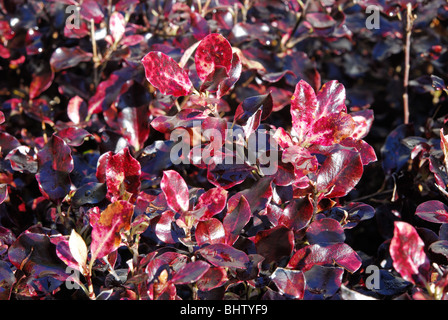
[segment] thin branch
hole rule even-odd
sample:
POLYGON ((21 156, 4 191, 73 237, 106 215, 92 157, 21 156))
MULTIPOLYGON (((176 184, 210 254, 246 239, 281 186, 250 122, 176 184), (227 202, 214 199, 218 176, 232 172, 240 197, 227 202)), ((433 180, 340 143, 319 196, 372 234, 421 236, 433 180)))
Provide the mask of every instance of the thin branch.
POLYGON ((403 84, 404 90, 403 97, 404 119, 404 123, 407 124, 409 123, 409 114, 410 116, 409 107, 409 100, 408 91, 409 79, 410 61, 410 57, 411 37, 413 25, 415 18, 412 12, 412 4, 408 2, 407 6, 406 19, 406 23, 405 32, 406 30, 405 47, 404 49, 405 53, 405 58, 404 73, 403 84))

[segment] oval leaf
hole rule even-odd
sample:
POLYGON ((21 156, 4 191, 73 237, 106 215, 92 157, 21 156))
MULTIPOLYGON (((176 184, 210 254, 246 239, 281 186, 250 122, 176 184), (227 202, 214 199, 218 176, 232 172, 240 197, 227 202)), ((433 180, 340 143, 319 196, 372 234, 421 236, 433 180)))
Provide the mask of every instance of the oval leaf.
POLYGON ((172 59, 172 58, 161 52, 152 51, 142 58, 142 62, 144 67, 147 80, 163 94, 177 96, 185 96, 192 92, 192 84, 188 76, 187 72, 180 67, 177 62, 172 59))
POLYGON ((441 202, 437 200, 430 200, 432 201, 427 201, 419 205, 416 210, 416 215, 425 220, 430 222, 437 223, 448 223, 448 206, 441 202))
POLYGON ((429 267, 429 261, 424 250, 425 244, 418 234, 414 227, 408 223, 401 221, 396 221, 394 225, 394 235, 391 241, 389 249, 391 257, 393 261, 393 265, 395 269, 404 279, 413 283, 425 283, 425 277, 429 274, 427 274, 429 267))
POLYGON ((295 270, 290 270, 279 267, 274 271, 271 277, 272 280, 278 288, 280 293, 294 299, 302 299, 304 296, 306 281, 303 272, 295 270))
POLYGON ((195 60, 196 68, 199 78, 203 81, 205 81, 209 75, 215 72, 216 67, 220 66, 225 68, 227 76, 232 67, 232 57, 233 57, 231 45, 222 35, 214 33, 207 36, 200 43, 195 54, 195 60))
POLYGON ((219 243, 220 244, 211 244, 197 251, 208 261, 215 266, 221 267, 240 268, 246 268, 246 266, 249 262, 249 258, 244 252, 234 248, 228 245, 219 243))
POLYGON ((188 211, 189 207, 189 196, 188 187, 181 175, 177 172, 173 170, 164 170, 160 186, 166 198, 167 203, 170 208, 175 212, 183 212, 188 211))
POLYGON ((195 282, 201 278, 210 268, 210 264, 204 261, 197 261, 186 264, 178 270, 174 276, 171 281, 176 284, 186 284, 195 282))

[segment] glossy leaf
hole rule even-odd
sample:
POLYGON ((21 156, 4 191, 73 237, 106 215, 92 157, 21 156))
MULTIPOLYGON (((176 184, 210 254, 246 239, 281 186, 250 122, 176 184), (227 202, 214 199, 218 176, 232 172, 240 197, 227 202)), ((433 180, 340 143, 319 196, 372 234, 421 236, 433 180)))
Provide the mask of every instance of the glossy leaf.
POLYGON ((199 222, 196 227, 195 233, 195 237, 198 244, 200 246, 207 244, 224 243, 225 239, 225 231, 223 225, 219 220, 214 218, 210 218, 210 219, 199 222))
POLYGON ((291 298, 298 299, 303 299, 306 285, 306 280, 303 272, 301 271, 285 269, 285 268, 278 267, 274 272, 271 277, 272 280, 275 284, 279 290, 279 292, 291 298))
POLYGON ((227 273, 224 267, 210 267, 206 273, 196 282, 197 285, 199 290, 204 291, 209 291, 216 288, 221 286, 227 282, 228 280, 227 273))
POLYGON ((437 200, 431 200, 423 203, 418 206, 415 213, 416 215, 425 220, 434 223, 448 223, 448 206, 441 202, 437 200))
POLYGON ((55 50, 51 56, 50 60, 50 64, 52 68, 56 73, 62 70, 75 67, 82 62, 87 62, 92 60, 92 53, 85 51, 78 46, 74 47, 60 47, 55 50))
POLYGON ((175 212, 186 212, 189 208, 189 198, 188 187, 184 180, 180 174, 173 170, 164 170, 160 186, 165 196, 168 206, 175 212))
POLYGON ((232 59, 233 57, 231 45, 222 35, 214 33, 202 39, 197 49, 196 48, 195 59, 196 68, 199 78, 204 82, 210 74, 215 72, 216 68, 220 66, 224 67, 227 75, 230 71, 232 66, 232 59))
POLYGON ((128 202, 123 200, 119 200, 108 205, 106 209, 100 213, 99 219, 92 224, 92 242, 90 246, 91 255, 92 255, 91 259, 99 259, 110 254, 118 248, 121 244, 121 233, 130 229, 130 224, 134 209, 132 205, 128 202))
POLYGON ((325 218, 312 222, 307 229, 306 234, 308 241, 312 244, 319 244, 324 245, 334 243, 341 243, 345 241, 345 235, 344 231, 339 222, 333 219, 329 218, 325 218))
POLYGON ((145 70, 146 79, 164 95, 183 96, 188 95, 192 90, 192 84, 186 71, 181 68, 172 58, 161 52, 157 52, 151 51, 141 59, 145 70))
POLYGON ((204 247, 196 251, 202 256, 209 262, 215 266, 219 267, 240 268, 245 268, 247 263, 249 263, 249 258, 244 252, 225 244, 219 243, 217 244, 212 244, 204 247))
POLYGON ((400 221, 396 221, 394 225, 394 235, 390 244, 390 254, 393 261, 394 268, 404 279, 413 283, 425 283, 428 275, 429 261, 424 250, 425 246, 424 243, 413 226, 405 222, 400 221))
POLYGON ((70 180, 69 173, 73 170, 74 165, 70 147, 60 138, 55 135, 54 134, 42 150, 39 151, 37 155, 39 169, 36 176, 40 188, 44 196, 52 200, 59 200, 64 198, 70 190, 70 180))
POLYGON ((275 261, 280 261, 283 257, 288 256, 291 254, 294 247, 294 235, 293 231, 283 226, 279 226, 266 230, 258 232, 254 239, 255 245, 257 252, 265 258, 265 262, 268 263, 275 261))
POLYGON ((327 198, 340 197, 344 196, 354 188, 361 178, 363 171, 363 164, 360 155, 356 152, 351 150, 341 149, 331 154, 324 162, 318 172, 316 188, 319 192, 323 192, 323 196, 327 198))
POLYGON ((309 245, 298 250, 289 261, 288 266, 290 268, 301 270, 305 272, 311 269, 315 265, 332 265, 334 263, 352 273, 358 270, 362 265, 361 259, 351 247, 344 243, 331 244, 333 245, 323 246, 317 244, 309 245))
POLYGON ((139 162, 131 155, 128 148, 126 148, 116 154, 108 153, 103 154, 98 160, 97 171, 96 176, 101 183, 106 183, 107 187, 107 198, 113 201, 119 200, 126 196, 125 191, 131 194, 131 200, 135 200, 140 189, 141 183, 140 179, 141 169, 139 162))
POLYGON ((248 202, 243 194, 239 200, 236 206, 229 204, 227 213, 223 220, 223 225, 225 230, 226 244, 232 245, 238 238, 242 230, 249 221, 252 215, 250 207, 248 202))
POLYGON ((195 282, 201 278, 210 268, 210 264, 204 261, 199 260, 194 262, 188 263, 179 269, 171 280, 174 284, 186 284, 195 282))

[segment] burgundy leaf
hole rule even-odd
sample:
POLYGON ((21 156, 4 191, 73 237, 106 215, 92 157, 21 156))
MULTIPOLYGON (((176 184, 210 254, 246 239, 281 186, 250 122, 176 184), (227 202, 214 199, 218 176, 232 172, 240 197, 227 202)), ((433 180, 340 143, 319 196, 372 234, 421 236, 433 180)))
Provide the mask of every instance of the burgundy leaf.
POLYGON ((309 245, 298 250, 293 256, 289 262, 287 267, 301 270, 305 272, 311 269, 315 265, 331 265, 335 263, 352 273, 359 269, 362 263, 361 259, 353 249, 348 245, 344 243, 337 243, 326 246, 322 246, 318 244, 309 245))
POLYGON ((197 242, 200 247, 205 244, 224 243, 226 234, 224 228, 222 224, 219 220, 214 218, 210 218, 209 220, 199 221, 196 227, 195 236, 197 242))
POLYGON ((237 108, 235 115, 236 123, 242 125, 246 124, 250 117, 255 114, 258 110, 262 110, 261 116, 261 120, 265 120, 269 116, 272 111, 273 107, 273 102, 272 97, 270 93, 268 94, 250 97, 245 99, 237 108))
POLYGON ((268 263, 275 261, 279 261, 282 258, 291 254, 294 247, 294 235, 293 231, 283 226, 279 226, 258 232, 254 239, 255 245, 257 252, 265 258, 265 262, 268 263))
POLYGON ((437 200, 431 200, 423 203, 418 206, 415 214, 421 218, 427 221, 435 223, 448 223, 448 206, 441 202, 437 200))
POLYGON ((394 235, 390 243, 389 251, 393 262, 394 269, 406 280, 415 283, 425 284, 429 275, 429 261, 424 250, 425 246, 424 242, 419 236, 417 232, 413 226, 406 222, 400 221, 396 221, 394 225, 394 235))
POLYGON ((200 219, 208 219, 215 215, 219 213, 225 208, 227 201, 227 196, 228 192, 224 189, 219 187, 209 189, 199 197, 197 205, 196 204, 195 209, 199 209, 206 206, 206 210, 204 214, 200 219))
POLYGON ((228 72, 229 76, 229 77, 224 80, 225 81, 220 82, 216 93, 218 99, 219 98, 220 98, 226 94, 239 79, 241 75, 242 69, 242 64, 240 59, 237 53, 234 53, 233 56, 232 61, 232 65, 230 71, 228 72))
POLYGON ((221 267, 238 268, 245 268, 247 263, 249 263, 249 258, 244 252, 225 244, 219 243, 217 244, 212 244, 198 250, 197 252, 202 255, 205 259, 215 266, 221 267))
POLYGON ((236 206, 233 206, 229 201, 228 207, 228 211, 226 215, 223 220, 223 224, 225 231, 226 243, 231 246, 238 238, 241 231, 244 227, 249 221, 252 215, 249 204, 244 195, 242 195, 239 200, 236 206))
POLYGON ((311 220, 314 210, 311 199, 307 197, 302 199, 294 199, 287 204, 282 214, 278 219, 278 223, 283 225, 295 231, 296 232, 301 230, 307 226, 311 220))
POLYGON ((215 72, 216 67, 223 66, 228 76, 232 66, 232 59, 233 57, 231 45, 222 35, 214 33, 209 35, 202 40, 196 50, 195 59, 196 68, 199 78, 204 82, 210 74, 215 72))
POLYGON ((200 261, 191 262, 186 264, 181 268, 179 269, 171 280, 174 284, 186 284, 195 282, 199 280, 210 268, 210 264, 204 261, 200 261))
POLYGON ((62 139, 55 135, 54 134, 42 150, 39 151, 37 155, 38 165, 38 172, 36 176, 40 188, 44 196, 50 199, 55 200, 63 199, 70 190, 70 182, 69 173, 74 169, 74 164, 70 148, 62 139))
POLYGON ((313 293, 322 295, 324 298, 333 296, 339 289, 341 287, 344 273, 344 269, 339 267, 331 267, 316 265, 314 265, 311 269, 305 272, 306 288, 313 293))
POLYGON ((99 259, 110 254, 118 248, 121 244, 121 233, 124 231, 129 231, 132 217, 134 209, 132 204, 124 200, 120 200, 110 204, 101 214, 98 220, 92 224, 92 231, 91 235, 92 241, 90 245, 90 248, 92 259, 99 259))
POLYGON ((128 107, 123 109, 119 112, 117 122, 123 135, 129 143, 137 152, 141 149, 148 138, 150 133, 149 120, 149 111, 147 106, 140 107, 128 107))
POLYGON ((30 84, 29 93, 29 95, 30 99, 34 99, 38 97, 39 95, 50 87, 53 81, 54 77, 54 73, 50 66, 50 65, 45 64, 38 72, 32 74, 32 80, 30 84))
POLYGON ((193 86, 188 76, 187 72, 180 67, 177 62, 172 59, 172 58, 161 52, 151 51, 141 59, 144 67, 147 80, 163 94, 166 95, 181 96, 185 96, 191 93, 193 86))
POLYGON ((306 231, 306 235, 308 240, 310 244, 320 244, 322 245, 334 243, 341 243, 345 241, 345 235, 344 231, 339 222, 333 219, 329 218, 324 218, 319 220, 312 222, 309 226, 306 231))
POLYGON ((175 244, 177 241, 177 235, 173 227, 175 213, 170 210, 167 210, 157 217, 158 218, 153 219, 152 223, 155 223, 155 227, 154 227, 157 238, 166 243, 171 244, 175 244))
POLYGON ((224 267, 210 267, 206 273, 199 279, 198 279, 196 283, 198 287, 199 290, 204 291, 208 291, 221 286, 228 281, 227 273, 224 267))
POLYGON ((167 170, 163 172, 163 176, 160 185, 163 192, 165 196, 168 206, 175 212, 184 212, 188 211, 189 207, 189 194, 188 187, 181 175, 177 172, 173 170, 167 170))
POLYGON ((141 170, 140 164, 130 153, 127 147, 116 154, 106 153, 101 156, 98 161, 97 171, 96 175, 100 183, 101 182, 106 182, 108 191, 107 192, 107 198, 111 201, 115 201, 127 197, 126 192, 130 194, 132 202, 135 201, 140 189, 141 184, 140 180, 141 170))
POLYGON ((0 283, 2 283, 2 286, 0 288, 0 300, 9 300, 13 286, 16 281, 16 279, 14 273, 11 269, 9 265, 6 261, 0 261, 0 283))
POLYGON ((100 5, 97 1, 93 0, 83 0, 80 12, 81 17, 82 17, 88 21, 92 20, 93 19, 95 23, 99 23, 104 20, 104 15, 100 5))
POLYGON ((273 281, 279 290, 280 293, 294 299, 303 299, 306 285, 306 281, 303 271, 291 270, 279 267, 278 267, 271 276, 272 281, 273 281))
POLYGON ((51 275, 52 277, 63 281, 67 278, 66 267, 64 263, 60 260, 56 254, 56 247, 50 240, 49 235, 27 231, 23 231, 16 240, 10 247, 8 251, 8 259, 16 268, 22 271, 27 275, 37 278, 47 275, 51 275))
POLYGON ((4 202, 8 196, 8 185, 4 183, 3 183, 1 184, 0 185, 0 204, 4 202))
POLYGON ((38 170, 38 162, 34 155, 34 151, 26 146, 19 146, 8 153, 4 160, 10 160, 11 166, 13 170, 22 172, 25 171, 32 173, 36 173, 38 170))
POLYGON ((322 192, 322 196, 327 198, 340 197, 344 196, 354 188, 361 178, 363 171, 363 166, 360 154, 352 150, 342 149, 334 152, 325 160, 318 172, 316 187, 316 191, 322 192))
POLYGON ((69 48, 65 47, 60 47, 55 50, 51 56, 50 60, 50 64, 53 70, 56 72, 77 66, 80 62, 87 62, 92 60, 92 53, 85 51, 78 46, 74 47, 69 48))
POLYGON ((84 129, 75 127, 67 127, 57 132, 56 135, 64 140, 68 145, 77 147, 78 146, 79 146, 84 142, 86 138, 92 136, 89 132, 84 129))

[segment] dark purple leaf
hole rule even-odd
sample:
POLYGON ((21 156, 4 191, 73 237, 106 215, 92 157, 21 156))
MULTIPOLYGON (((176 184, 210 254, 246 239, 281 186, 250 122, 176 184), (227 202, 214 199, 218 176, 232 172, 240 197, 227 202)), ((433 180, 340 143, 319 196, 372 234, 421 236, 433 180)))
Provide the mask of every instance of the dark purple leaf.
POLYGON ((217 244, 212 244, 198 250, 197 252, 213 265, 218 267, 241 268, 245 268, 247 263, 249 263, 249 258, 244 252, 225 244, 219 243, 217 244))
POLYGON ((237 240, 239 236, 241 231, 244 227, 249 221, 251 217, 251 212, 249 204, 244 196, 242 195, 239 200, 236 206, 233 206, 229 201, 228 207, 228 211, 226 215, 223 220, 223 225, 225 230, 226 242, 228 245, 232 245, 237 240))
POLYGON ((306 282, 306 289, 315 294, 321 295, 325 298, 333 296, 339 289, 342 284, 344 269, 339 267, 331 267, 318 265, 314 265, 312 268, 304 273, 306 282))
POLYGON ((171 281, 176 284, 186 284, 195 282, 199 280, 210 268, 210 264, 204 261, 200 261, 191 262, 186 264, 178 270, 174 276, 171 281))
POLYGON ((87 62, 92 60, 92 53, 85 51, 78 46, 74 47, 69 47, 71 48, 61 47, 57 48, 53 53, 50 59, 50 64, 52 68, 55 72, 59 72, 59 71, 77 66, 80 62, 87 62))
POLYGON ((348 245, 344 243, 339 243, 326 246, 321 246, 317 244, 309 245, 298 250, 293 256, 289 262, 287 267, 304 271, 305 272, 309 270, 315 265, 331 265, 336 264, 341 267, 352 273, 359 269, 362 263, 361 259, 353 249, 348 245))
POLYGON ((279 261, 282 258, 291 254, 294 247, 294 235, 293 231, 283 226, 278 226, 273 228, 266 230, 258 232, 254 239, 255 245, 257 252, 265 258, 265 262, 268 263, 275 261, 279 261))
POLYGON ((415 214, 420 217, 420 218, 433 223, 448 223, 448 206, 441 202, 437 200, 431 200, 423 203, 418 206, 416 210, 415 214))
POLYGON ((274 282, 278 289, 281 294, 285 295, 290 298, 297 299, 303 299, 306 283, 305 277, 303 272, 301 271, 285 269, 285 268, 278 267, 271 276, 272 281, 274 282))
POLYGON ((345 241, 345 235, 344 231, 339 222, 333 219, 329 218, 324 218, 319 220, 312 222, 309 226, 306 231, 306 235, 308 240, 310 244, 317 244, 324 245, 334 243, 341 243, 345 241))
POLYGON ((210 267, 206 273, 196 282, 197 285, 199 290, 204 291, 209 291, 213 289, 221 286, 228 281, 227 273, 224 267, 210 267))

